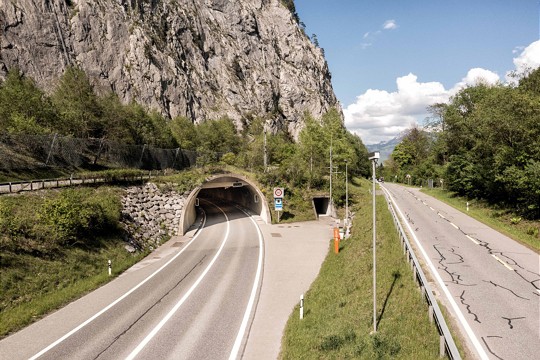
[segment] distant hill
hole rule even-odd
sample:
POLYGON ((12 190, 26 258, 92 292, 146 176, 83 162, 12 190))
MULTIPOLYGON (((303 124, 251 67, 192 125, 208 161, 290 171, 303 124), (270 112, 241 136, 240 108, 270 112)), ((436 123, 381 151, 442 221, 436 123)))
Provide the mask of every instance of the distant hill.
POLYGON ((394 149, 403 139, 404 133, 400 133, 398 136, 390 140, 377 143, 378 144, 372 144, 366 145, 369 152, 375 151, 380 151, 381 162, 389 159, 394 149))

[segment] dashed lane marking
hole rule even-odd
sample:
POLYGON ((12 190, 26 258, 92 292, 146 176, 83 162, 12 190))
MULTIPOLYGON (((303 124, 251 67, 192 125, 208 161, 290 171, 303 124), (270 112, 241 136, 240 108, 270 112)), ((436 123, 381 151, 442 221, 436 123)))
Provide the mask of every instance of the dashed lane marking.
POLYGON ((434 208, 430 206, 430 208, 429 206, 430 210, 435 211, 435 209, 434 208))
POLYGON ((508 269, 512 271, 514 271, 514 269, 507 264, 507 263, 502 260, 497 256, 494 254, 491 255, 494 257, 494 258, 508 269))
POLYGON ((451 221, 450 224, 451 225, 455 228, 459 230, 459 227, 453 223, 451 221))
POLYGON ((446 219, 441 213, 437 213, 439 217, 443 218, 441 219, 446 219))
POLYGON ((481 244, 475 239, 468 235, 466 235, 466 237, 477 245, 481 244))

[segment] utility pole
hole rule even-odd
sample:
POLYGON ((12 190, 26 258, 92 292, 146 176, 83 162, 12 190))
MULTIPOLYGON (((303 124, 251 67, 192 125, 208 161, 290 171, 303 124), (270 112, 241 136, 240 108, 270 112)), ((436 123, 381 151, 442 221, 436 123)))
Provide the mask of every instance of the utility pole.
POLYGON ((373 274, 373 330, 372 334, 376 334, 377 330, 376 302, 376 201, 376 196, 375 198, 376 188, 375 184, 376 180, 376 165, 377 161, 380 157, 379 152, 373 152, 369 154, 369 158, 372 162, 372 190, 373 212, 373 274))
POLYGON ((332 155, 332 139, 331 137, 330 155, 330 203, 331 215, 333 212, 333 208, 332 191, 332 174, 333 170, 332 155))
POLYGON ((348 226, 349 219, 348 202, 348 160, 345 160, 346 169, 345 173, 346 177, 346 202, 345 219, 345 226, 348 226))
POLYGON ((267 131, 266 124, 265 122, 264 129, 264 156, 263 160, 264 164, 264 171, 266 174, 267 170, 267 131))

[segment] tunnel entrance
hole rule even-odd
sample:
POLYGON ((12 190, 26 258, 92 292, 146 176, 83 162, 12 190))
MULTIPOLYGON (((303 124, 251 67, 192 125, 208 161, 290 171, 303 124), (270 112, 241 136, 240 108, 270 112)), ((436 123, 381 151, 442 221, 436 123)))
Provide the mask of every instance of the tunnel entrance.
POLYGON ((181 234, 185 234, 195 221, 196 217, 196 212, 195 207, 199 198, 211 199, 238 204, 256 214, 260 216, 263 221, 267 223, 270 221, 270 214, 267 202, 261 191, 248 179, 241 175, 231 174, 215 175, 209 179, 202 185, 193 190, 189 196, 185 205, 181 220, 181 234))
POLYGON ((331 211, 329 197, 314 197, 313 200, 313 205, 317 218, 320 216, 329 216, 331 215, 331 211))

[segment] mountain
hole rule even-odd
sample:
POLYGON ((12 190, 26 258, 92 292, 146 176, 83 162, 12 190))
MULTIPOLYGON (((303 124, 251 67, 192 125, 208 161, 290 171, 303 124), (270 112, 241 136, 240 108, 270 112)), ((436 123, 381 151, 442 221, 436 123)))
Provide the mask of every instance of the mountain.
POLYGON ((366 146, 369 152, 380 151, 381 163, 386 160, 389 159, 395 147, 403 140, 404 134, 399 134, 398 136, 393 138, 393 139, 375 144, 370 144, 366 146))
POLYGON ((10 68, 17 67, 45 90, 50 90, 68 65, 82 68, 90 78, 98 93, 113 91, 125 102, 134 100, 169 117, 186 116, 196 123, 225 116, 232 118, 239 127, 254 116, 263 116, 270 120, 273 129, 286 129, 293 137, 297 137, 306 110, 317 118, 338 103, 331 85, 331 76, 322 50, 312 43, 298 24, 298 19, 292 1, 267 0, 56 0, 0 0, 0 81, 4 79, 10 68))

